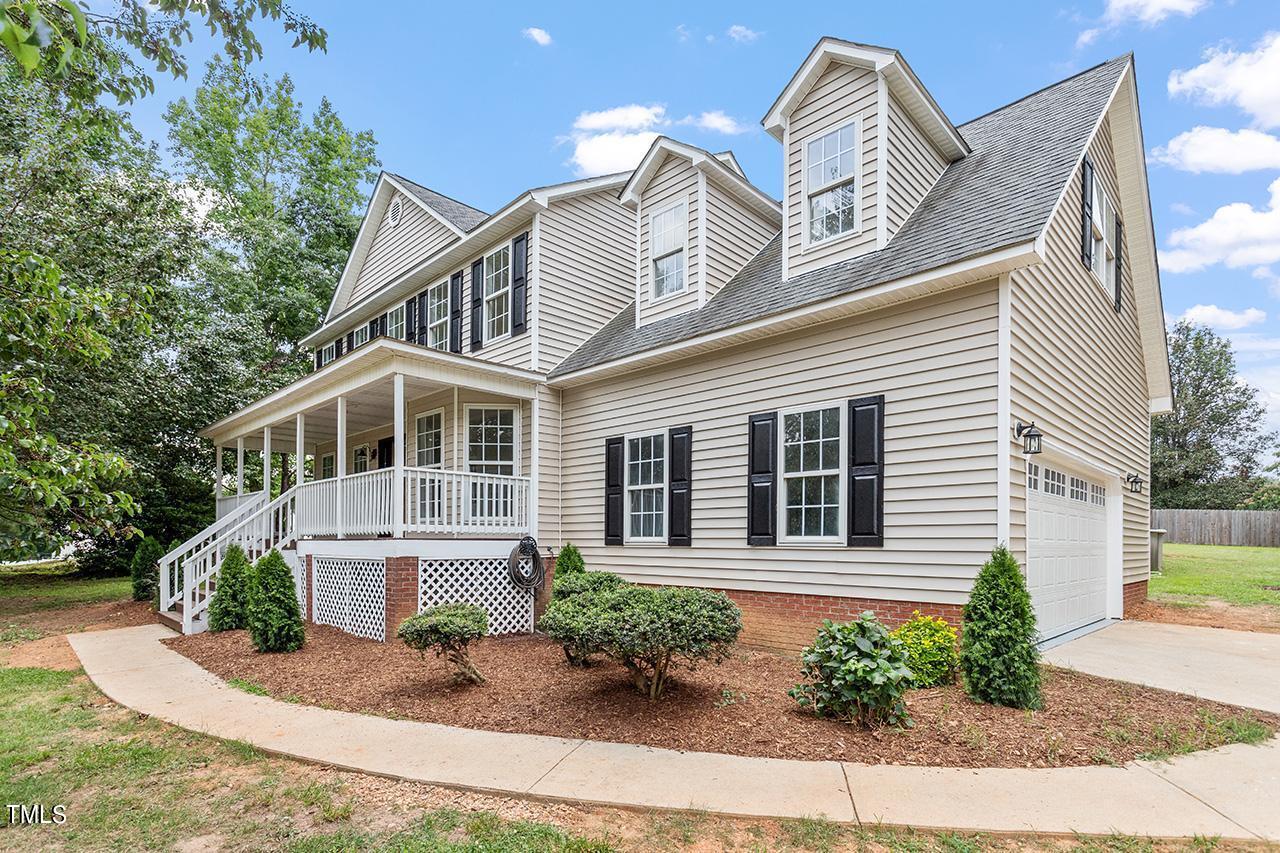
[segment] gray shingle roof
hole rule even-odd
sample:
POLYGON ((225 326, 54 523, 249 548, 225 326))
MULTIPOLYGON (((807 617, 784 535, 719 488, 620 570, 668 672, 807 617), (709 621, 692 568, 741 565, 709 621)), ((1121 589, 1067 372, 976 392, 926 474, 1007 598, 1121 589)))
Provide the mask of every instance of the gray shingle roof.
POLYGON ((425 205, 464 232, 471 230, 488 218, 489 214, 436 192, 398 174, 388 173, 393 178, 404 185, 405 189, 411 193, 425 205))
POLYGON ((781 282, 781 237, 776 237, 702 308, 635 328, 634 301, 550 373, 554 377, 745 323, 1034 239, 1040 233, 1130 58, 1126 54, 1069 78, 958 127, 973 153, 950 165, 886 248, 781 282))

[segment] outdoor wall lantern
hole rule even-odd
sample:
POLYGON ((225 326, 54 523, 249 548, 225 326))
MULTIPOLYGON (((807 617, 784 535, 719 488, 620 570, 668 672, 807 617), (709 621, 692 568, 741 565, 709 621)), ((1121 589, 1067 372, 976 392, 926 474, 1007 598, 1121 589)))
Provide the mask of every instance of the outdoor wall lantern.
POLYGON ((1141 494, 1143 489, 1144 480, 1139 474, 1130 474, 1126 476, 1126 481, 1129 487, 1130 492, 1136 494, 1141 494))
POLYGON ((1042 453, 1042 442, 1043 434, 1035 427, 1034 422, 1025 425, 1020 421, 1015 424, 1015 436, 1023 441, 1023 451, 1027 456, 1042 453))

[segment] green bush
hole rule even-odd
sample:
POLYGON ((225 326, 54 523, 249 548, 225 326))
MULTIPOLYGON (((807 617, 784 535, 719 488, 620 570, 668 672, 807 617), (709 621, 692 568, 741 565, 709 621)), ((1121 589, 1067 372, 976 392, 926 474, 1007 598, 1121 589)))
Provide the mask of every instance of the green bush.
POLYGON ((706 659, 718 663, 728 655, 741 630, 741 611, 723 594, 695 588, 648 588, 625 584, 611 589, 587 592, 552 602, 538 627, 556 641, 583 654, 602 652, 627 668, 637 689, 651 700, 661 697, 673 666, 682 665, 693 668, 706 659))
MULTIPOLYGON (((614 573, 580 571, 563 575, 556 574, 552 588, 552 602, 563 601, 585 594, 607 591, 625 586, 626 582, 614 573)), ((579 639, 565 642, 563 647, 566 660, 573 666, 587 666, 591 664, 590 656, 601 649, 581 644, 583 635, 578 627, 562 624, 566 620, 580 622, 583 617, 579 608, 561 608, 547 624, 553 627, 558 636, 571 636, 579 639)))
POLYGON ((554 571, 556 579, 573 574, 585 572, 585 563, 578 548, 571 543, 566 543, 557 556, 554 571))
POLYGON ((1038 659, 1036 618, 1020 567, 1006 547, 998 546, 980 572, 963 611, 964 628, 961 643, 960 664, 966 690, 975 701, 1026 709, 1039 709, 1042 704, 1038 659))
POLYGON ((215 593, 209 607, 209 630, 213 632, 241 629, 247 627, 251 588, 253 583, 252 568, 244 552, 238 544, 232 544, 227 548, 218 572, 215 593))
POLYGON ((292 573, 279 552, 274 549, 258 560, 253 571, 250 589, 247 627, 254 646, 260 652, 289 652, 298 649, 304 643, 304 626, 299 607, 292 573))
POLYGON ((144 536, 137 546, 130 564, 130 572, 132 583, 132 596, 135 601, 143 601, 154 600, 158 594, 159 574, 158 563, 165 553, 160 542, 152 537, 144 536))
POLYGON ((482 684, 486 680, 469 659, 468 644, 484 637, 488 631, 487 612, 480 607, 464 603, 451 603, 432 607, 403 621, 397 630, 397 636, 424 658, 427 651, 432 649, 437 657, 445 656, 454 667, 453 677, 456 682, 482 684))
POLYGON ((817 715, 872 726, 887 723, 900 726, 912 726, 902 697, 914 677, 907 665, 907 650, 869 610, 853 621, 845 623, 823 622, 813 645, 805 648, 802 655, 802 672, 806 681, 790 689, 787 693, 803 707, 811 707, 817 715))
POLYGON ((892 632, 892 636, 901 642, 908 654, 907 664, 913 675, 911 687, 921 688, 949 684, 954 681, 958 665, 957 630, 942 618, 922 615, 917 609, 912 619, 904 623, 892 632))

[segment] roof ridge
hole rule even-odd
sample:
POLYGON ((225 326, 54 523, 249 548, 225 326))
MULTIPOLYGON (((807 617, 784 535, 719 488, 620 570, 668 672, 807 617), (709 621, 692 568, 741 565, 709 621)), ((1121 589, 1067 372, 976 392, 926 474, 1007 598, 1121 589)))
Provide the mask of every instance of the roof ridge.
POLYGON ((1120 60, 1133 58, 1133 51, 1129 51, 1124 54, 1108 59, 1033 91, 1003 105, 995 108, 968 120, 956 127, 960 128, 966 127, 994 114, 1000 112, 1048 91, 1120 60))
POLYGON ((405 181, 412 184, 417 187, 440 197, 453 203, 458 204, 486 217, 490 215, 487 211, 479 208, 422 184, 401 174, 388 171, 386 173, 397 179, 405 181))

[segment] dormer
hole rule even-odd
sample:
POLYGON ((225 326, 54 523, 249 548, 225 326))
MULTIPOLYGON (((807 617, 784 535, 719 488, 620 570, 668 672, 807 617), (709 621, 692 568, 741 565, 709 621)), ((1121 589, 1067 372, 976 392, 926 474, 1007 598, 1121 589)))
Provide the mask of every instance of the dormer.
POLYGON ((897 51, 826 38, 817 44, 762 121, 766 130, 783 144, 783 277, 789 278, 886 247, 948 165, 966 155, 970 149, 897 51))
POLYGON ((661 136, 655 140, 620 195, 621 203, 636 214, 636 325, 641 326, 702 307, 752 257, 774 236, 781 227, 781 205, 749 182, 731 151, 717 154, 661 136))

